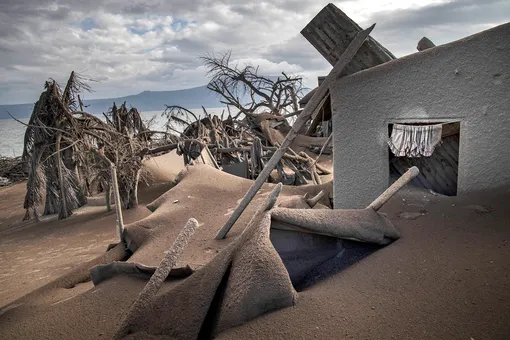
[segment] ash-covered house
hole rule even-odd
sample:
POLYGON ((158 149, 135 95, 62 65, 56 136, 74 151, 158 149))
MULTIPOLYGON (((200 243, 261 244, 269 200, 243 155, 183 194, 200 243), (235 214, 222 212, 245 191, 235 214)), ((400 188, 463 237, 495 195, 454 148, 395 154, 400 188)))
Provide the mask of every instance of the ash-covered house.
MULTIPOLYGON (((398 59, 370 36, 329 89, 329 94, 315 110, 307 134, 329 135, 333 126, 334 172, 334 203, 336 208, 364 208, 392 182, 414 164, 420 169, 420 175, 414 180, 415 184, 445 195, 455 195, 510 186, 510 38, 510 22, 466 38, 437 47, 427 38, 421 40, 417 47, 420 52, 398 59)), ((334 66, 344 51, 361 29, 355 22, 333 4, 329 4, 320 11, 300 33, 334 66)), ((300 102, 305 106, 313 91, 300 102)))
POLYGON ((338 79, 330 88, 331 108, 333 115, 334 167, 334 196, 335 208, 363 208, 388 187, 393 174, 398 175, 414 164, 422 170, 416 184, 443 194, 453 195, 494 189, 510 185, 510 22, 449 44, 430 48, 402 58, 392 60, 338 79))

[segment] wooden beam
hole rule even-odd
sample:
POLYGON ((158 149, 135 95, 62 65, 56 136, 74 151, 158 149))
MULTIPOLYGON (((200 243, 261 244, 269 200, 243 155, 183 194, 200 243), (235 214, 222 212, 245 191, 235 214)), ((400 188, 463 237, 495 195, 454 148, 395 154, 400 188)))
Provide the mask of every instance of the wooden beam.
MULTIPOLYGON (((335 65, 348 46, 353 40, 357 33, 363 29, 333 4, 328 4, 313 18, 301 32, 301 33, 318 51, 331 65, 335 65)), ((386 62, 396 58, 395 56, 374 39, 369 37, 365 44, 363 44, 356 55, 343 70, 343 75, 348 75, 386 62)))
POLYGON ((378 197, 366 208, 371 208, 375 211, 378 211, 391 197, 420 173, 419 169, 415 165, 407 171, 396 181, 378 197))
POLYGON ((347 64, 348 64, 357 52, 375 26, 375 24, 359 33, 349 45, 327 77, 319 87, 303 111, 298 117, 279 148, 271 158, 252 185, 223 227, 221 228, 216 236, 216 239, 223 239, 265 182, 270 174, 285 154, 301 129, 310 118, 322 99, 329 90, 329 87, 339 78, 347 64))
POLYGON ((312 120, 312 121, 305 135, 310 136, 311 136, 317 127, 317 126, 320 121, 318 118, 321 111, 329 97, 329 93, 326 93, 326 94, 314 111, 311 116, 312 120))

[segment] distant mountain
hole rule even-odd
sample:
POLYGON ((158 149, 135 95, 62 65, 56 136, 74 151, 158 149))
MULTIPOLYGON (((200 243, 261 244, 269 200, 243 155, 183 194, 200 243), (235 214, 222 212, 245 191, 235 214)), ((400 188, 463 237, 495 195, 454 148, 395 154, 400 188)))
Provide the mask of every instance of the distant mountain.
MULTIPOLYGON (((88 107, 84 110, 93 114, 99 114, 108 110, 114 102, 119 105, 126 101, 128 106, 136 107, 140 111, 163 111, 165 108, 165 104, 170 105, 177 105, 185 107, 189 109, 195 109, 203 106, 207 108, 225 106, 220 103, 220 98, 212 92, 208 90, 206 86, 202 86, 188 89, 169 91, 145 91, 138 94, 124 97, 116 98, 85 100, 84 104, 88 107)), ((17 118, 29 118, 32 112, 34 104, 16 104, 14 105, 0 105, 0 119, 10 118, 7 111, 17 118)))
POLYGON ((0 119, 6 119, 11 118, 8 114, 8 112, 16 118, 29 118, 32 112, 34 105, 35 104, 15 104, 11 105, 0 105, 0 119))

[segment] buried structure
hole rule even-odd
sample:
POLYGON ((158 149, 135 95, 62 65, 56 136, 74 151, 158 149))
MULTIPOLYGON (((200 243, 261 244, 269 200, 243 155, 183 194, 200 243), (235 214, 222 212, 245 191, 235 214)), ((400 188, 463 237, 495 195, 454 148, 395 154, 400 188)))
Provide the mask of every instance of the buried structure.
MULTIPOLYGON (((115 263, 104 266, 95 267, 90 271, 96 284, 120 274, 145 275, 150 272, 155 273, 136 301, 130 308, 114 338, 144 338, 150 335, 162 335, 180 339, 196 339, 215 335, 224 330, 244 323, 264 313, 293 305, 298 295, 295 288, 305 281, 309 273, 334 257, 337 263, 347 264, 354 259, 349 253, 353 248, 350 244, 353 240, 368 245, 358 247, 353 255, 355 259, 376 249, 373 245, 384 245, 399 237, 399 233, 391 223, 377 211, 388 198, 417 174, 417 169, 413 168, 367 208, 358 210, 333 210, 319 203, 325 191, 321 191, 314 197, 288 195, 278 198, 283 185, 277 184, 267 195, 241 234, 209 262, 199 267, 190 275, 189 268, 172 268, 174 262, 163 260, 157 270, 134 262, 137 258, 143 261, 144 256, 136 256, 138 248, 145 248, 152 253, 155 247, 151 247, 152 239, 146 235, 156 232, 167 234, 164 227, 150 231, 145 228, 147 221, 136 222, 126 228, 125 237, 134 254, 129 265, 120 263, 117 269, 115 263), (181 273, 188 278, 156 293, 171 270, 175 269, 173 278, 181 273), (157 276, 160 271, 167 275, 157 276)), ((184 185, 196 181, 196 177, 208 173, 211 178, 217 170, 199 164, 197 169, 185 170, 178 185, 184 185)), ((151 206, 155 215, 160 210, 164 211, 175 203, 163 197, 151 206)), ((190 220, 182 232, 186 233, 190 223, 196 226, 197 222, 190 220)), ((176 254, 174 246, 168 251, 168 255, 176 254)), ((180 235, 175 242, 179 247, 180 235)))
MULTIPOLYGON (((321 95, 324 100, 312 116, 311 133, 320 124, 333 128, 333 150, 342 150, 334 155, 334 176, 335 180, 334 203, 337 208, 361 208, 411 166, 418 166, 420 175, 412 182, 416 185, 449 196, 499 188, 510 184, 508 142, 509 117, 508 112, 510 89, 508 79, 510 44, 506 38, 510 32, 510 22, 463 39, 437 47, 425 36, 416 46, 420 52, 398 59, 370 36, 338 76, 328 84, 328 90, 321 95)), ((335 66, 362 29, 333 4, 329 4, 300 32, 331 65, 335 66)), ((308 104, 322 85, 301 99, 301 103, 308 104)), ((325 81, 324 77, 319 77, 320 85, 325 81)))
POLYGON ((207 338, 244 323, 268 312, 300 304, 298 291, 316 281, 313 272, 333 261, 336 272, 344 266, 397 239, 400 234, 378 209, 397 187, 410 180, 396 182, 392 189, 364 210, 333 210, 328 205, 327 192, 332 190, 332 183, 297 187, 277 185, 266 183, 224 240, 215 240, 214 236, 218 226, 236 203, 236 196, 248 189, 251 181, 233 176, 207 165, 192 165, 180 174, 177 185, 148 205, 152 215, 125 226, 123 234, 126 243, 115 246, 100 258, 82 265, 60 278, 1 309, 2 334, 8 338, 31 338, 38 333, 38 338, 87 339, 93 338, 138 339, 186 339, 207 338), (91 278, 95 286, 85 283, 91 278), (213 192, 216 200, 209 200, 213 192), (184 231, 177 235, 186 223, 184 231), (51 328, 45 320, 51 320, 51 328))

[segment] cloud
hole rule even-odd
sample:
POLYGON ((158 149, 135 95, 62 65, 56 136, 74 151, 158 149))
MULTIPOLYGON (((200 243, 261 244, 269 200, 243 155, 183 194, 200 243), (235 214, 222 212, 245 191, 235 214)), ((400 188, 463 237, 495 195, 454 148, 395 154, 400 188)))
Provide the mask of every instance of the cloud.
POLYGON ((503 0, 487 0, 483 1, 469 0, 464 0, 460 1, 454 1, 436 4, 417 9, 409 9, 397 11, 382 11, 373 15, 371 19, 387 22, 386 26, 388 29, 401 30, 407 29, 414 30, 438 26, 445 26, 486 24, 492 22, 506 22, 510 13, 510 2, 503 0))
POLYGON ((400 56, 415 52, 414 48, 422 37, 426 36, 437 45, 447 43, 509 21, 510 15, 510 3, 506 0, 459 0, 436 3, 418 8, 409 8, 398 10, 386 10, 374 13, 360 23, 366 26, 372 23, 377 23, 373 36, 394 54, 400 56))
POLYGON ((317 76, 323 76, 328 74, 332 67, 320 54, 304 37, 299 34, 281 43, 268 46, 266 50, 262 53, 262 57, 273 63, 282 63, 284 62, 293 65, 297 65, 300 69, 296 73, 303 76, 304 85, 309 88, 314 88, 317 84, 317 76))
MULTIPOLYGON (((63 82, 72 70, 84 73, 98 81, 91 84, 96 92, 86 96, 99 98, 129 95, 146 90, 169 90, 203 85, 207 82, 206 71, 197 58, 207 53, 232 51, 235 59, 242 63, 260 65, 261 72, 276 75, 283 71, 303 75, 307 86, 315 87, 318 75, 326 75, 331 67, 299 32, 329 1, 289 0, 258 1, 248 3, 244 0, 170 0, 137 0, 130 2, 118 0, 3 0, 0 4, 0 104, 36 102, 45 80, 51 77, 63 82)), ((367 0, 353 1, 336 1, 335 4, 364 28, 377 21, 373 36, 398 56, 414 52, 417 41, 425 34, 437 44, 451 41, 503 22, 510 12, 508 1, 442 0, 383 0, 376 2, 367 0)))

